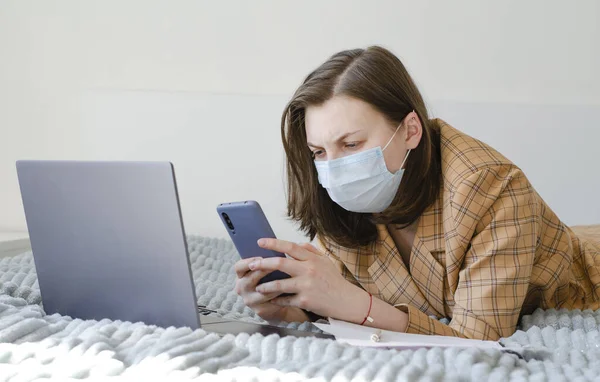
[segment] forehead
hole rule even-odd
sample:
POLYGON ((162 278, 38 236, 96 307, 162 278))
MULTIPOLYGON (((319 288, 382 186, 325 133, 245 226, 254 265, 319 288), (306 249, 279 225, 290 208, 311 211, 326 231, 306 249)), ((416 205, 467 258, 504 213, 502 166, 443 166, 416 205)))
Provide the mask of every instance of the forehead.
POLYGON ((307 140, 313 142, 318 142, 322 143, 338 137, 346 133, 367 128, 371 130, 380 126, 387 126, 387 122, 383 114, 377 111, 374 107, 367 103, 358 99, 344 96, 335 96, 321 105, 313 106, 309 106, 305 111, 305 124, 307 140))

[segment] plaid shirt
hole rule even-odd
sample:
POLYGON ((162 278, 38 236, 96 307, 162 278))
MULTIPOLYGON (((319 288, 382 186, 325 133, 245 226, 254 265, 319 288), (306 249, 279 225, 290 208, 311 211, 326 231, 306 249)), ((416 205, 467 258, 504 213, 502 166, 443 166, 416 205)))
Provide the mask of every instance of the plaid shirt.
POLYGON ((491 147, 457 130, 440 120, 433 120, 440 126, 443 187, 437 200, 420 217, 407 269, 385 225, 378 225, 378 239, 369 246, 351 249, 339 246, 320 237, 318 242, 346 279, 385 301, 408 313, 408 333, 444 335, 479 339, 494 340, 514 334, 520 315, 531 313, 536 308, 600 309, 600 227, 583 229, 579 235, 563 224, 538 194, 520 169, 491 147), (452 318, 448 326, 430 316, 452 318))

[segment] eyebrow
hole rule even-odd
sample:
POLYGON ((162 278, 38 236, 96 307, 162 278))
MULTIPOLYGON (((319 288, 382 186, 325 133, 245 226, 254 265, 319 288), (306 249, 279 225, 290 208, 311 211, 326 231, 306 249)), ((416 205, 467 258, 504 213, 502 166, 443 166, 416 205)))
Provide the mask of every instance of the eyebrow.
MULTIPOLYGON (((338 142, 343 140, 350 136, 362 131, 362 129, 360 129, 355 131, 347 133, 346 133, 334 140, 334 142, 338 142)), ((307 145, 311 147, 321 147, 319 146, 309 142, 307 142, 307 145)))

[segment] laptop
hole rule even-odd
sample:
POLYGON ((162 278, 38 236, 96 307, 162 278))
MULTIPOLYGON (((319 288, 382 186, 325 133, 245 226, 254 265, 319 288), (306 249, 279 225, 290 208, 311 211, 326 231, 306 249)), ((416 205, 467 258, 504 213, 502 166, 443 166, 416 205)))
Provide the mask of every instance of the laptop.
POLYGON ((37 161, 17 161, 16 166, 44 310, 48 314, 56 313, 82 319, 108 319, 135 322, 141 321, 149 325, 199 328, 220 334, 255 333, 334 338, 328 335, 208 316, 199 313, 173 166, 170 162, 115 162, 37 161))

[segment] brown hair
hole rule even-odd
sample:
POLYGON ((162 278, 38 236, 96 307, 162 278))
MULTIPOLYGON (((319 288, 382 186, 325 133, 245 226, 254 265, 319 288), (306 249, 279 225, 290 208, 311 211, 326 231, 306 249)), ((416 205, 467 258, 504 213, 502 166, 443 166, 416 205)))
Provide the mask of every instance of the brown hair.
POLYGON ((374 241, 377 236, 376 224, 396 224, 404 227, 416 222, 426 208, 432 204, 438 196, 441 185, 441 161, 439 151, 439 132, 436 124, 429 120, 425 104, 420 93, 401 61, 389 51, 380 47, 342 51, 334 55, 310 74, 296 91, 283 112, 281 124, 281 133, 287 161, 288 214, 312 240, 317 235, 348 248, 366 245, 374 241), (305 111, 307 107, 320 105, 337 95, 350 96, 368 103, 384 115, 391 123, 398 125, 413 109, 417 114, 423 127, 423 134, 419 144, 408 157, 403 178, 393 202, 385 211, 378 215, 349 212, 331 200, 326 190, 319 184, 316 170, 307 142, 305 127, 305 111))

